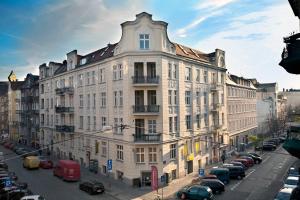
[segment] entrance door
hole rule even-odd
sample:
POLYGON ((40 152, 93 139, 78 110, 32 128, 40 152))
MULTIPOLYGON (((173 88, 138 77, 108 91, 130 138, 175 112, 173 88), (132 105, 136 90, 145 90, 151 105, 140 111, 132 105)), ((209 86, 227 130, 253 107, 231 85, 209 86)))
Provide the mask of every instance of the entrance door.
POLYGON ((151 186, 151 172, 142 172, 142 186, 151 186))
POLYGON ((193 161, 188 161, 187 164, 187 173, 189 174, 193 172, 193 161))

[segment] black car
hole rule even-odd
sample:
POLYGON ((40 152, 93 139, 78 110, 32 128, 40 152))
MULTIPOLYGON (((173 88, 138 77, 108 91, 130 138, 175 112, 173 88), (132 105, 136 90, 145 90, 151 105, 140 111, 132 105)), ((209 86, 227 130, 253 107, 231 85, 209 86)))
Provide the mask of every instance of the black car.
POLYGON ((274 151, 276 149, 276 145, 270 144, 271 143, 266 143, 261 146, 255 147, 255 150, 259 150, 257 151, 261 150, 270 151, 274 151))
POLYGON ((235 179, 241 179, 245 177, 245 169, 244 171, 243 167, 239 166, 229 166, 225 167, 229 170, 229 177, 235 179))
POLYGON ((92 195, 93 194, 99 193, 103 193, 105 190, 104 186, 101 182, 95 181, 84 181, 79 184, 79 189, 84 191, 92 195))
POLYGON ((7 170, 8 169, 8 165, 4 162, 0 162, 0 169, 3 168, 1 169, 6 169, 7 170))
POLYGON ((2 188, 0 191, 0 200, 8 200, 6 199, 13 200, 20 200, 22 197, 34 194, 30 190, 26 189, 23 189, 13 186, 11 187, 2 188))
POLYGON ((202 186, 206 186, 210 188, 214 194, 216 193, 220 193, 224 191, 225 191, 225 186, 220 180, 216 179, 205 179, 207 180, 203 180, 200 184, 202 186))
POLYGON ((229 163, 235 165, 233 166, 238 166, 243 168, 245 170, 249 169, 245 166, 245 165, 240 162, 236 162, 233 161, 229 163))
POLYGON ((251 157, 256 164, 258 164, 262 162, 262 158, 257 154, 253 153, 244 153, 245 156, 251 157))

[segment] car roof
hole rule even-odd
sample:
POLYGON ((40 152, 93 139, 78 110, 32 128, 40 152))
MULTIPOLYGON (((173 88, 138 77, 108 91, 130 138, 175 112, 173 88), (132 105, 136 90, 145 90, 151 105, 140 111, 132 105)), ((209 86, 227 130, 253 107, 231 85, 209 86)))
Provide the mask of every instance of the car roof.
POLYGON ((294 188, 283 188, 278 192, 285 193, 292 193, 292 192, 294 188))
POLYGON ((286 180, 299 180, 299 177, 292 176, 290 176, 286 178, 288 179, 286 180))

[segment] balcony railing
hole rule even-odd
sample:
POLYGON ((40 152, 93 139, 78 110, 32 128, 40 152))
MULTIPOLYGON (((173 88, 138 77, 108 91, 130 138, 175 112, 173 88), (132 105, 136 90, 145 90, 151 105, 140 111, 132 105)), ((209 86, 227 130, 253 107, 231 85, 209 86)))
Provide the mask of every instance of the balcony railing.
POLYGON ((65 87, 61 88, 58 88, 55 90, 57 95, 64 95, 65 93, 69 94, 73 94, 74 92, 74 87, 65 87))
POLYGON ((158 84, 159 82, 159 76, 132 76, 133 84, 158 84))
POLYGON ((57 113, 61 113, 74 112, 74 107, 68 107, 60 106, 56 106, 55 109, 57 113))
POLYGON ((56 125, 56 131, 59 132, 74 132, 75 127, 74 126, 62 125, 56 125))
POLYGON ((211 91, 217 91, 222 89, 222 84, 217 82, 214 82, 212 83, 210 89, 211 87, 211 91))
POLYGON ((161 136, 160 132, 159 134, 155 133, 157 134, 134 134, 134 141, 137 142, 160 142, 161 140, 161 136))
POLYGON ((134 105, 133 108, 133 113, 159 113, 159 105, 134 105))
POLYGON ((214 112, 218 112, 220 110, 221 106, 221 104, 219 103, 213 103, 211 111, 214 112))

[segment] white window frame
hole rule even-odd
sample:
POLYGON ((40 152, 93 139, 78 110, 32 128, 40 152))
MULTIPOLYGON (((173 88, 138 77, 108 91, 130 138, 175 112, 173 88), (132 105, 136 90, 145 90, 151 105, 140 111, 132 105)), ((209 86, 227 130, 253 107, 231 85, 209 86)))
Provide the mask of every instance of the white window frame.
POLYGON ((141 50, 149 50, 150 46, 150 35, 148 34, 139 34, 139 46, 141 50))

